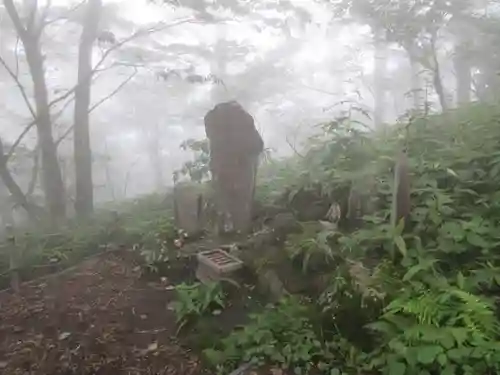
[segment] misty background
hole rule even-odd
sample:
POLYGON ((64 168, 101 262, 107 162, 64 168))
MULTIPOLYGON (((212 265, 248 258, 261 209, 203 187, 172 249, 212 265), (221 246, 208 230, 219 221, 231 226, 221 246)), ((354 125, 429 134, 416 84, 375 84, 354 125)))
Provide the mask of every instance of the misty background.
MULTIPOLYGON (((172 174, 193 158, 193 153, 180 147, 187 139, 204 140, 203 116, 217 103, 236 99, 253 115, 271 156, 275 158, 301 152, 308 138, 319 130, 315 125, 348 113, 367 125, 375 127, 383 123, 394 123, 416 111, 432 113, 474 100, 492 100, 497 77, 496 66, 498 3, 494 1, 348 1, 214 1, 192 1, 104 0, 100 9, 95 42, 92 48, 92 63, 96 71, 92 78, 89 122, 94 203, 98 204, 162 191, 173 184, 172 174)), ((43 57, 44 74, 49 98, 53 135, 66 196, 68 210, 72 211, 75 194, 74 142, 75 106, 72 92, 78 79, 79 48, 82 28, 85 24, 85 2, 24 0, 15 4, 22 20, 32 15, 44 25, 40 35, 39 51, 43 57)), ((35 107, 33 72, 28 62, 25 47, 4 3, 0 7, 0 93, 0 136, 6 150, 14 144, 7 166, 19 187, 42 206, 43 199, 43 163, 37 150, 40 135, 33 126, 25 131, 34 118, 26 102, 35 107)))

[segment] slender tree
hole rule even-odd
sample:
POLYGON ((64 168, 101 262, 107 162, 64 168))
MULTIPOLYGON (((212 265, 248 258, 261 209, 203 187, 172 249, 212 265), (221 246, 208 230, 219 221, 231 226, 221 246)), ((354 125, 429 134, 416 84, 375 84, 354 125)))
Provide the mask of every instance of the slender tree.
POLYGON ((16 7, 13 0, 3 0, 5 8, 13 24, 17 34, 23 46, 33 85, 35 106, 33 107, 23 86, 16 80, 27 105, 33 117, 38 136, 42 162, 42 184, 50 217, 54 224, 64 219, 66 214, 65 189, 57 155, 57 147, 53 137, 51 110, 45 74, 45 68, 44 57, 41 50, 40 42, 46 22, 46 11, 38 9, 36 2, 29 5, 27 17, 21 18, 20 13, 16 7))
POLYGON ((74 127, 74 157, 76 190, 75 207, 76 214, 81 218, 88 218, 93 212, 93 187, 92 164, 92 151, 90 141, 90 128, 89 124, 91 96, 91 89, 93 72, 92 61, 92 55, 93 47, 98 35, 98 29, 102 6, 102 0, 88 0, 87 5, 86 15, 84 19, 79 47, 78 64, 78 80, 75 92, 74 127))

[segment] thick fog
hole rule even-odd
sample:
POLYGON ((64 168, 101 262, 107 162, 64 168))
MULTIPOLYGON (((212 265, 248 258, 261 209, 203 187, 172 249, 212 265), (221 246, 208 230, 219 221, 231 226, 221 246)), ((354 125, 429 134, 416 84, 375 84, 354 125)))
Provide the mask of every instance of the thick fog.
MULTIPOLYGON (((104 1, 97 30, 97 40, 93 46, 92 63, 95 69, 91 89, 90 120, 94 197, 96 203, 123 199, 155 191, 163 191, 172 184, 172 173, 193 157, 193 152, 181 150, 181 143, 189 139, 205 139, 203 116, 218 102, 237 100, 252 114, 272 156, 277 157, 300 151, 304 141, 318 129, 315 125, 349 113, 368 126, 394 122, 412 110, 441 111, 443 106, 452 107, 457 103, 456 85, 457 67, 455 55, 464 32, 456 33, 459 17, 441 8, 429 26, 422 24, 414 31, 416 18, 433 13, 432 4, 421 9, 414 19, 395 21, 384 30, 380 23, 367 9, 380 7, 369 2, 305 1, 171 1, 104 1), (436 69, 443 90, 436 89, 436 69)), ((34 22, 42 23, 39 47, 44 60, 45 77, 51 108, 52 129, 63 179, 69 201, 74 197, 75 181, 73 149, 74 99, 72 92, 77 82, 79 49, 82 26, 85 22, 85 2, 60 1, 14 2, 22 22, 34 15, 34 22)), ((2 99, 0 110, 0 134, 6 153, 33 120, 32 110, 36 105, 32 68, 28 64, 24 44, 4 2, 0 9, 0 90, 2 99)), ((34 184, 33 196, 43 195, 40 173, 33 171, 41 165, 36 151, 40 136, 33 125, 16 148, 7 164, 18 185, 25 191, 34 184)), ((494 12, 494 5, 478 2, 472 10, 457 3, 457 12, 467 11, 478 15, 494 12)), ((478 31, 471 29, 468 38, 480 36, 478 31)), ((406 14, 402 0, 399 11, 411 18, 411 13, 406 14)))

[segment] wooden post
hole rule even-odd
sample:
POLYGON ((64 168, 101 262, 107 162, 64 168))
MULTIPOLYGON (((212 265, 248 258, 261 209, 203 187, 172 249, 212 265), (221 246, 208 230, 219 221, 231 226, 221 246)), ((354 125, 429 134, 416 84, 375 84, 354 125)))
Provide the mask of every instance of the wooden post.
POLYGON ((13 226, 8 224, 6 227, 7 240, 9 248, 9 258, 10 268, 9 268, 11 279, 11 287, 14 291, 14 292, 18 293, 20 289, 20 282, 18 270, 18 255, 16 243, 16 238, 13 226))

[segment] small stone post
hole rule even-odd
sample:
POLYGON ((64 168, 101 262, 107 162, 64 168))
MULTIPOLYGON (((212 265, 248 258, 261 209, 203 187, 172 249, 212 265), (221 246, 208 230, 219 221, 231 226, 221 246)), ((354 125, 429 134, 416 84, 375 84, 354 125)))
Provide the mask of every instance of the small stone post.
POLYGON ((18 270, 18 253, 16 243, 16 238, 13 226, 8 224, 6 227, 7 240, 9 249, 9 264, 10 262, 9 268, 11 279, 11 286, 14 292, 18 293, 20 289, 20 282, 18 270))

